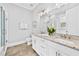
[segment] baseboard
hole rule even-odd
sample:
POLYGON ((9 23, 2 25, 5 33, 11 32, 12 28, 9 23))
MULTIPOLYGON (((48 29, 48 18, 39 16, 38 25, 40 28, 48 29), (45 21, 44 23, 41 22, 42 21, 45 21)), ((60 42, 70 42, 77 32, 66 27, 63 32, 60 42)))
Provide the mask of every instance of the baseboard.
POLYGON ((18 45, 24 43, 26 43, 26 39, 25 41, 21 41, 12 43, 6 44, 5 49, 4 51, 2 46, 1 48, 0 46, 0 56, 5 56, 5 54, 8 46, 9 47, 10 47, 18 45))
POLYGON ((25 41, 20 41, 12 43, 7 44, 7 47, 10 47, 18 45, 24 43, 26 43, 26 39, 25 41))

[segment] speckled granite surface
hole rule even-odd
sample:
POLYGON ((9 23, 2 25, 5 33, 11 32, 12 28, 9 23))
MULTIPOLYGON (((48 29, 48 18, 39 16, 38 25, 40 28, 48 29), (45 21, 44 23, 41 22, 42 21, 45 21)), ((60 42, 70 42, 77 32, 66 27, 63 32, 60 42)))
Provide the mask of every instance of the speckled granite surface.
MULTIPOLYGON (((72 39, 74 38, 70 39, 60 38, 55 37, 51 37, 47 35, 42 35, 44 34, 40 35, 42 34, 34 34, 33 32, 33 35, 43 38, 50 41, 58 44, 61 45, 74 49, 79 51, 79 39, 72 39), (65 44, 65 43, 55 39, 61 39, 67 41, 74 43, 73 44, 69 43, 71 44, 65 44)), ((79 37, 75 37, 78 38, 79 38, 79 37)))

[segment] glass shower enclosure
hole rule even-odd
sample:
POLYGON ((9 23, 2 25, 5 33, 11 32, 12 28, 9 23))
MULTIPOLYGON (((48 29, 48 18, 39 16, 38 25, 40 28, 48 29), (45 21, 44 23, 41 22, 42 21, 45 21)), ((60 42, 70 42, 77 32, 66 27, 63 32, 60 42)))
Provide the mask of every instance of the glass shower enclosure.
POLYGON ((5 50, 5 10, 4 12, 3 7, 0 7, 0 55, 2 55, 5 50))

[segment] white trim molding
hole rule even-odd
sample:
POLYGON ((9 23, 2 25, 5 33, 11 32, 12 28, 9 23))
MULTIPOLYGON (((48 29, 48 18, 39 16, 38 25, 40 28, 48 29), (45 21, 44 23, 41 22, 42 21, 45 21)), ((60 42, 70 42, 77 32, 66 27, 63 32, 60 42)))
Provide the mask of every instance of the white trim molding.
POLYGON ((10 47, 18 45, 24 43, 26 43, 26 39, 25 41, 20 41, 12 43, 8 43, 7 46, 8 47, 10 47))

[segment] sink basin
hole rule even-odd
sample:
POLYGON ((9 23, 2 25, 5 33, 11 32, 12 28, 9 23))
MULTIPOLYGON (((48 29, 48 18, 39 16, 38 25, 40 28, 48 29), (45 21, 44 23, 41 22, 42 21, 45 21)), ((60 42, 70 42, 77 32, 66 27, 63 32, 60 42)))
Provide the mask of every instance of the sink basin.
POLYGON ((49 37, 49 35, 47 34, 38 34, 45 37, 49 37))
POLYGON ((66 39, 60 39, 56 38, 58 39, 54 39, 55 41, 66 45, 73 47, 75 46, 74 42, 71 41, 66 39))
POLYGON ((40 34, 43 36, 50 36, 47 34, 40 34))

